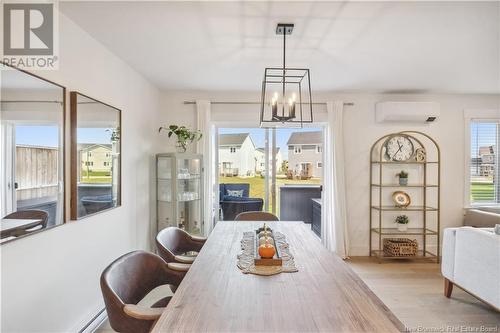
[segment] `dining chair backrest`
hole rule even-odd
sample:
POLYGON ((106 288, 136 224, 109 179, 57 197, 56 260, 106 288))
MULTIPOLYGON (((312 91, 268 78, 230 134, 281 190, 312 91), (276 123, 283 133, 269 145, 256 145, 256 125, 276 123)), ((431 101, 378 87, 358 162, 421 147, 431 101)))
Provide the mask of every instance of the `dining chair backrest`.
POLYGON ((156 243, 159 255, 167 262, 176 262, 175 256, 183 254, 191 251, 200 252, 205 240, 191 235, 187 232, 177 227, 167 227, 159 232, 156 238, 156 243))
POLYGON ((248 211, 250 212, 245 212, 241 213, 236 216, 235 221, 279 221, 279 218, 275 215, 271 213, 267 212, 257 211, 248 211))
POLYGON ((126 304, 136 304, 148 294, 152 290, 159 286, 167 284, 179 285, 183 277, 168 270, 166 263, 157 255, 143 251, 133 251, 120 257, 110 264, 103 272, 100 279, 100 283, 108 317, 112 328, 116 331, 121 332, 149 332, 155 320, 144 320, 131 317, 124 310, 126 304))
POLYGON ((20 210, 7 215, 8 216, 2 217, 5 219, 37 219, 41 220, 40 225, 44 228, 46 227, 48 220, 48 214, 46 211, 38 210, 20 210))

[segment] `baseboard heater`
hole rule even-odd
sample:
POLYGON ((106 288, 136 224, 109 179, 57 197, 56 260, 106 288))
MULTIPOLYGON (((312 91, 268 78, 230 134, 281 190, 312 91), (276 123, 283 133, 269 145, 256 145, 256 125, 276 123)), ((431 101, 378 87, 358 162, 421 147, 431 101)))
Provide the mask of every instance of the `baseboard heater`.
POLYGON ((94 333, 102 324, 107 318, 107 314, 105 310, 105 308, 103 308, 78 332, 81 333, 94 333))

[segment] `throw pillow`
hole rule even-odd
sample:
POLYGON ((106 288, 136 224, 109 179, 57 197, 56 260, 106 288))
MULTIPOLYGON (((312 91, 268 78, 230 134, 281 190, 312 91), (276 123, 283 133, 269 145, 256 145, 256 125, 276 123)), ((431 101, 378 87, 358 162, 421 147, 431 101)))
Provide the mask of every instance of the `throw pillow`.
POLYGON ((227 195, 223 197, 223 201, 236 201, 245 202, 249 200, 249 198, 241 197, 229 196, 227 195))
POLYGON ((244 190, 227 190, 227 195, 233 197, 243 197, 243 194, 244 190))

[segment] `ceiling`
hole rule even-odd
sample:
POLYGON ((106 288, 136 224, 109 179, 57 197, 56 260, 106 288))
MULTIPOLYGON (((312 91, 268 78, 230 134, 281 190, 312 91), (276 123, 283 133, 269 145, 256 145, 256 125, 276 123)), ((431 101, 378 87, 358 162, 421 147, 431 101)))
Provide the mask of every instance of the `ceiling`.
POLYGON ((60 2, 60 8, 63 13, 156 85, 163 90, 226 90, 259 91, 265 67, 282 65, 282 39, 274 33, 277 22, 295 23, 295 28, 291 37, 287 39, 287 63, 291 66, 311 68, 312 89, 318 91, 424 92, 481 93, 500 93, 500 2, 215 2, 60 2))

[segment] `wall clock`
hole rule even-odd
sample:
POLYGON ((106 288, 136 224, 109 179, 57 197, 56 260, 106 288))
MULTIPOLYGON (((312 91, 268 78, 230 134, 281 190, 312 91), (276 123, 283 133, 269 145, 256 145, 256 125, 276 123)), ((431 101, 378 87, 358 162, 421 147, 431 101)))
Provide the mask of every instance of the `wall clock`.
POLYGON ((405 208, 409 206, 411 203, 411 199, 409 195, 405 192, 401 191, 395 191, 392 196, 392 198, 396 206, 397 207, 401 208, 405 208))
POLYGON ((414 153, 414 147, 413 143, 407 135, 398 134, 388 138, 384 145, 385 149, 386 159, 390 161, 405 161, 410 160, 414 153))

